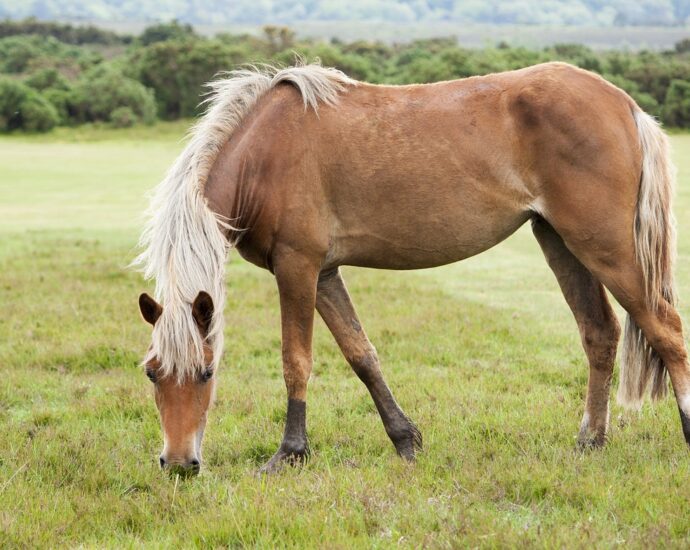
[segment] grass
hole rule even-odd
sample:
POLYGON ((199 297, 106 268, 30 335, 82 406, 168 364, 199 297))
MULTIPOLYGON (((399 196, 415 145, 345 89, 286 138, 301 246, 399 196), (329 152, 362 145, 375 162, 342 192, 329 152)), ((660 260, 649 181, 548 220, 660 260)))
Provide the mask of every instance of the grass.
MULTIPOLYGON (((603 452, 576 453, 575 438, 583 406, 587 369, 573 320, 528 228, 478 258, 436 270, 404 273, 345 269, 345 276, 364 324, 377 347, 394 394, 425 435, 425 450, 414 467, 404 464, 395 455, 365 389, 348 368, 321 321, 317 321, 308 414, 313 457, 306 467, 261 480, 254 474, 279 444, 285 416, 285 397, 280 364, 278 296, 271 276, 232 255, 228 268, 227 338, 217 397, 204 446, 206 466, 200 478, 175 481, 160 473, 156 461, 162 439, 149 384, 137 363, 148 345, 149 331, 139 317, 135 297, 148 286, 124 268, 133 255, 145 193, 160 178, 180 148, 181 125, 163 125, 131 132, 96 129, 65 131, 46 137, 0 137, 0 430, 0 545, 4 547, 74 546, 97 547, 240 546, 279 547, 492 547, 505 546, 610 547, 687 546, 690 542, 690 461, 672 399, 632 416, 613 406, 611 440, 603 452)), ((688 323, 690 282, 690 134, 672 137, 681 174, 677 207, 680 237, 679 282, 684 320, 688 323)))

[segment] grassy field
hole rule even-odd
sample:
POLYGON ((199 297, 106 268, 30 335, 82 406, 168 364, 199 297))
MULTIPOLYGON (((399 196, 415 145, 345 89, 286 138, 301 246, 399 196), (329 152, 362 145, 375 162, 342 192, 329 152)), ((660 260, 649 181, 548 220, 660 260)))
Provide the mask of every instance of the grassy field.
MULTIPOLYGON (((137 364, 149 341, 149 330, 139 316, 135 298, 150 287, 124 268, 133 256, 146 190, 158 181, 181 147, 182 124, 129 131, 63 130, 47 137, 0 137, 0 431, 0 547, 116 546, 403 547, 612 547, 687 546, 690 542, 690 459, 672 399, 631 416, 613 406, 610 444, 604 451, 582 454, 575 450, 575 437, 582 411, 587 372, 575 325, 527 226, 494 250, 463 263, 430 271, 401 273, 348 269, 343 270, 363 322, 378 349, 392 390, 425 435, 425 450, 414 467, 398 460, 366 391, 347 366, 320 319, 316 327, 314 375, 310 385, 308 421, 313 454, 308 466, 262 480, 254 474, 279 444, 285 415, 285 396, 280 364, 278 296, 271 276, 231 255, 228 271, 227 339, 216 404, 211 414, 204 447, 206 464, 201 477, 176 483, 159 471, 156 460, 162 440, 150 384, 137 364)), ((680 234, 679 283, 684 321, 690 320, 690 134, 672 137, 681 174, 677 207, 680 234)))

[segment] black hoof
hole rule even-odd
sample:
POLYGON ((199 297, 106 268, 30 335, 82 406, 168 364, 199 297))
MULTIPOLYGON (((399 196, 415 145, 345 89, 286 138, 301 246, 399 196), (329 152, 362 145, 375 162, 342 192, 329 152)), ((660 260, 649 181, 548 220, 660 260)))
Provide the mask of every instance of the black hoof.
POLYGON ((589 434, 585 436, 578 436, 577 445, 577 450, 584 452, 599 449, 604 447, 606 443, 606 436, 598 436, 593 434, 589 434))
POLYGON ((259 475, 263 475, 274 474, 282 471, 285 465, 296 466, 300 466, 306 463, 309 456, 309 452, 307 448, 298 451, 296 450, 288 451, 280 448, 266 464, 259 469, 259 475))
POLYGON ((408 461, 414 462, 417 452, 422 450, 423 445, 422 434, 414 423, 407 419, 407 425, 401 430, 397 431, 390 436, 393 443, 399 456, 408 461))
POLYGON ((603 448, 607 441, 607 435, 605 431, 601 430, 602 431, 591 430, 584 426, 580 431, 577 440, 577 449, 581 451, 588 451, 603 448))
POLYGON ((683 411, 679 406, 679 411, 681 419, 682 427, 686 443, 690 446, 690 418, 683 411))

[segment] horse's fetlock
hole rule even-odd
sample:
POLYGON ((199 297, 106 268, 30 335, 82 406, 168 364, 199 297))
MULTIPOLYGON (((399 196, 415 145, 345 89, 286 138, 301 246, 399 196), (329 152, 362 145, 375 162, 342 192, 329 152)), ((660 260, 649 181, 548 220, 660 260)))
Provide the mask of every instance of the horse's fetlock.
POLYGON ((279 450, 287 456, 292 456, 298 458, 306 457, 309 453, 309 446, 307 439, 296 438, 287 438, 283 440, 279 450))

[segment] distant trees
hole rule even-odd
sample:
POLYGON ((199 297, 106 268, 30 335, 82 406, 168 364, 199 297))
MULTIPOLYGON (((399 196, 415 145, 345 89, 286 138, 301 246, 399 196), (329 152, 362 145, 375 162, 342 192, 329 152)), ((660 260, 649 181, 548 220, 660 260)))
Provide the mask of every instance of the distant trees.
POLYGON ((153 91, 134 79, 126 77, 115 67, 104 65, 92 69, 86 73, 74 85, 68 105, 68 111, 72 111, 77 122, 90 122, 99 121, 114 122, 118 125, 130 125, 140 122, 149 124, 155 121, 157 108, 153 91), (128 119, 128 124, 124 124, 124 119, 128 119))
MULTIPOLYGON (((53 37, 64 43, 77 45, 86 44, 98 44, 109 45, 129 43, 133 37, 126 35, 122 35, 90 25, 86 26, 75 26, 60 23, 40 21, 35 18, 29 18, 19 21, 8 20, 0 21, 0 38, 27 34, 53 37)), ((13 11, 8 9, 7 17, 14 15, 13 11)), ((62 17, 58 13, 56 17, 62 17)))
POLYGON ((139 43, 145 46, 158 42, 169 41, 179 41, 197 38, 197 35, 191 25, 187 24, 180 24, 176 19, 169 23, 162 23, 147 27, 139 37, 139 43))
POLYGON ((42 131, 58 125, 73 125, 90 122, 122 126, 153 122, 156 118, 171 119, 197 116, 204 84, 222 72, 249 63, 291 64, 297 54, 309 60, 319 57, 324 65, 337 67, 353 77, 371 82, 400 84, 450 79, 514 69, 550 60, 566 61, 600 74, 630 94, 643 109, 661 118, 666 125, 690 128, 690 47, 686 41, 679 42, 673 50, 665 52, 595 51, 580 44, 561 44, 538 50, 533 50, 501 44, 479 50, 460 47, 453 38, 440 38, 395 45, 365 41, 346 43, 339 41, 299 40, 290 29, 276 26, 265 27, 263 36, 222 34, 212 38, 201 37, 191 27, 177 22, 149 27, 138 37, 131 37, 125 42, 73 45, 52 36, 56 26, 48 23, 48 30, 41 30, 38 23, 32 22, 26 28, 38 30, 37 34, 11 35, 0 39, 0 131, 23 129, 42 131))
MULTIPOLYGON (((32 16, 44 19, 74 19, 98 21, 126 20, 133 21, 151 21, 174 18, 191 24, 246 23, 255 24, 274 23, 293 24, 303 20, 351 20, 410 22, 454 21, 468 23, 610 26, 615 25, 678 25, 686 23, 690 17, 690 3, 686 0, 553 0, 545 2, 525 0, 350 0, 343 2, 332 0, 283 0, 279 1, 233 0, 207 0, 202 3, 189 0, 162 3, 157 0, 45 0, 34 2, 19 2, 15 0, 0 0, 0 17, 18 18, 32 16)), ((70 37, 69 31, 52 29, 50 33, 63 32, 70 37)), ((92 42, 80 37, 76 43, 92 42)), ((108 39, 104 34, 97 41, 108 39)))
POLYGON ((260 52, 251 53, 244 45, 228 44, 220 40, 212 39, 185 40, 179 41, 167 41, 154 43, 147 47, 132 49, 127 56, 127 71, 129 75, 154 92, 158 106, 158 115, 165 119, 173 119, 196 115, 203 84, 214 78, 219 71, 231 69, 250 60, 264 60, 260 52))

